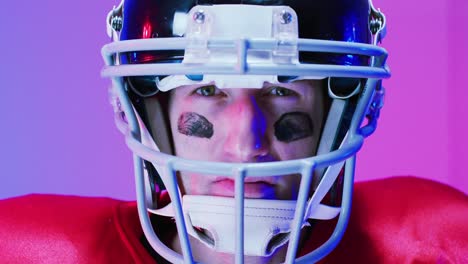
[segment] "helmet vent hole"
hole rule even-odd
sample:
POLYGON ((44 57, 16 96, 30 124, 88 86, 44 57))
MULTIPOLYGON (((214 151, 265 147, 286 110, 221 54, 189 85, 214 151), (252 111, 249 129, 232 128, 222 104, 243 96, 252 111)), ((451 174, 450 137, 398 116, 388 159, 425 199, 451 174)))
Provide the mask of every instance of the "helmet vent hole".
POLYGON ((272 254, 278 247, 282 245, 288 240, 290 233, 288 232, 286 233, 279 233, 274 236, 273 237, 270 241, 267 246, 267 250, 265 251, 269 254, 272 254))
POLYGON ((200 238, 208 244, 212 246, 216 245, 215 244, 214 241, 214 237, 212 233, 208 230, 204 228, 198 227, 194 227, 195 232, 198 234, 199 238, 200 238))

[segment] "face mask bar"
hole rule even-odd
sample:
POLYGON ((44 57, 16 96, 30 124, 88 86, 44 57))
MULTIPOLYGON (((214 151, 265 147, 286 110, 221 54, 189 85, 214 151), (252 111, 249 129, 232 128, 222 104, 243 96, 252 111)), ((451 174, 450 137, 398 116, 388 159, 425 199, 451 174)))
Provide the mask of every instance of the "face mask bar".
POLYGON ((278 44, 278 40, 260 39, 246 39, 234 40, 210 39, 207 44, 207 49, 221 49, 232 48, 237 54, 237 63, 212 63, 208 64, 182 63, 168 63, 146 64, 117 65, 119 53, 134 51, 169 50, 184 50, 188 44, 188 40, 184 38, 157 38, 159 39, 130 40, 115 42, 105 45, 102 50, 103 57, 107 66, 102 70, 102 76, 107 77, 154 75, 180 75, 227 74, 271 75, 276 72, 283 76, 287 72, 289 76, 312 76, 316 78, 323 78, 331 76, 338 77, 363 78, 386 78, 390 76, 389 70, 385 64, 387 53, 384 48, 368 44, 309 39, 298 39, 297 43, 299 51, 349 54, 373 57, 373 66, 326 65, 322 64, 307 64, 303 63, 293 64, 247 64, 247 50, 274 50, 278 44))
MULTIPOLYGON (((127 144, 134 152, 134 165, 136 174, 138 209, 144 232, 150 243, 160 255, 173 263, 194 263, 184 219, 179 191, 177 184, 176 171, 181 170, 222 175, 235 179, 236 220, 237 226, 236 237, 237 245, 235 257, 237 263, 243 263, 244 254, 243 245, 244 177, 257 176, 282 175, 299 172, 302 176, 287 255, 285 263, 309 263, 318 261, 332 251, 341 240, 348 221, 354 173, 355 153, 359 150, 365 137, 376 123, 371 121, 364 129, 360 126, 374 98, 374 90, 381 78, 387 78, 391 75, 385 63, 387 55, 386 51, 382 48, 366 44, 331 41, 298 39, 298 50, 303 51, 338 53, 363 55, 371 57, 372 66, 353 66, 306 64, 284 64, 256 65, 247 63, 247 50, 252 49, 273 49, 277 43, 273 40, 208 40, 208 48, 235 48, 238 55, 236 63, 232 64, 154 64, 116 65, 119 53, 133 51, 186 49, 187 41, 183 38, 171 39, 130 40, 112 43, 104 46, 102 52, 106 65, 101 75, 111 78, 129 125, 126 135, 127 144), (123 76, 195 74, 246 74, 269 75, 286 75, 296 76, 370 78, 362 94, 352 121, 345 144, 337 150, 318 156, 306 159, 263 163, 223 163, 192 161, 155 151, 141 144, 141 133, 138 120, 125 90, 123 76), (298 259, 296 257, 300 231, 307 208, 308 192, 315 169, 334 166, 345 161, 345 179, 342 204, 338 222, 330 239, 314 251, 298 259), (165 182, 174 206, 177 229, 180 236, 183 256, 170 249, 159 240, 152 227, 147 210, 148 206, 145 194, 145 180, 143 159, 165 167, 165 182)), ((326 177, 323 178, 316 192, 320 189, 326 177)), ((322 200, 317 198, 317 204, 322 200)))

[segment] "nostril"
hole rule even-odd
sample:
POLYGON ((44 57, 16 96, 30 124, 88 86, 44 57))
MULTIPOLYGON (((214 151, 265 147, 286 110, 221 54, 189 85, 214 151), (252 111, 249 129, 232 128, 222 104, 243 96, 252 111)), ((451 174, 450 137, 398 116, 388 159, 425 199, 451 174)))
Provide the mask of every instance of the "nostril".
POLYGON ((257 158, 255 162, 261 163, 262 162, 272 162, 277 160, 273 157, 273 156, 269 154, 264 154, 266 155, 257 156, 257 158))

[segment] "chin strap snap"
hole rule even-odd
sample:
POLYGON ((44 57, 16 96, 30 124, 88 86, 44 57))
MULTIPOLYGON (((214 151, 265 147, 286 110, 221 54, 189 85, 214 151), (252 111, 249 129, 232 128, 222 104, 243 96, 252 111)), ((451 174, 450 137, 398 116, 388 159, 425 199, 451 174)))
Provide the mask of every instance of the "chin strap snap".
MULTIPOLYGON (((244 254, 251 256, 269 256, 288 241, 296 205, 296 200, 276 200, 254 199, 244 199, 244 254)), ((188 233, 209 247, 219 252, 224 252, 234 254, 235 250, 235 235, 236 229, 235 216, 236 212, 235 207, 235 199, 228 197, 189 195, 183 196, 183 210, 188 233)), ((303 222, 302 227, 309 225, 306 219, 316 219, 327 220, 335 218, 340 212, 340 208, 319 204, 314 209, 309 210, 303 222)), ((173 205, 169 204, 162 209, 148 209, 150 213, 168 217, 174 217, 173 205)))

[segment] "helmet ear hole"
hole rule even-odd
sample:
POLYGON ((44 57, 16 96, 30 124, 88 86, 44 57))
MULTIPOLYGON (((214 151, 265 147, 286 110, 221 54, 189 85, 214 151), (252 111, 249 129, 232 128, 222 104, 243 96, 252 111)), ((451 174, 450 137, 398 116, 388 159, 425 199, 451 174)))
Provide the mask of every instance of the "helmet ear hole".
POLYGON ((153 96, 158 93, 159 89, 157 88, 157 84, 159 80, 165 77, 166 76, 129 76, 131 77, 127 77, 128 86, 134 93, 143 98, 153 96))
POLYGON ((331 98, 336 99, 347 99, 355 95, 360 92, 361 88, 361 79, 356 78, 336 77, 329 77, 328 80, 328 93, 331 98))

